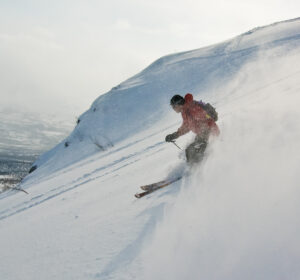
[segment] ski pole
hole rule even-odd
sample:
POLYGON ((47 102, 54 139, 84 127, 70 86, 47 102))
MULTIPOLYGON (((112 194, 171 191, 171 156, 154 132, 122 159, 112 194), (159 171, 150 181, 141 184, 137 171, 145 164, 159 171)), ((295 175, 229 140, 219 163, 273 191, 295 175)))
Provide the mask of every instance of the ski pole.
POLYGON ((183 149, 181 148, 177 145, 175 141, 171 141, 175 146, 181 150, 183 149))

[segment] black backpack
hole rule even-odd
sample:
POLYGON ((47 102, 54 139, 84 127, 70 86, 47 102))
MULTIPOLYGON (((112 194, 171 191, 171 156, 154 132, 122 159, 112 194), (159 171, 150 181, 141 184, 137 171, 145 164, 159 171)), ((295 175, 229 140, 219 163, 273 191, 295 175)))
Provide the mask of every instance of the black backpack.
POLYGON ((216 110, 210 103, 206 103, 202 102, 202 99, 199 103, 198 101, 197 103, 202 109, 206 111, 206 112, 209 116, 210 117, 216 122, 218 119, 218 114, 216 110))

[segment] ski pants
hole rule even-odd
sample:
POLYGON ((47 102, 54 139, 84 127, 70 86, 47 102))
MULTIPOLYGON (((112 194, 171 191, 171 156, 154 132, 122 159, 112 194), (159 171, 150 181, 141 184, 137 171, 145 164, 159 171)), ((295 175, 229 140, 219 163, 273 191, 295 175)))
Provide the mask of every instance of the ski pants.
POLYGON ((190 164, 201 162, 204 156, 204 153, 206 149, 208 142, 208 135, 197 135, 195 138, 194 142, 193 142, 187 147, 185 151, 187 162, 190 164))

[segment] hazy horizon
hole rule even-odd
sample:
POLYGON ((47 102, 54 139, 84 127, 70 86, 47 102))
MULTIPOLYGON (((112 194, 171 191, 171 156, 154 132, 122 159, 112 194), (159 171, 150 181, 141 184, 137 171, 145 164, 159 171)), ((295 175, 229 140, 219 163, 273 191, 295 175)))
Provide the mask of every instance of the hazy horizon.
POLYGON ((131 0, 125 1, 113 0, 108 3, 103 1, 72 1, 68 0, 58 1, 0 1, 0 58, 2 62, 0 66, 1 81, 0 85, 1 99, 0 109, 6 108, 28 112, 40 112, 56 114, 58 116, 77 116, 84 112, 98 96, 105 93, 115 86, 142 70, 158 58, 168 54, 200 48, 229 39, 256 27, 271 24, 275 22, 296 18, 300 5, 297 1, 249 1, 241 3, 235 0, 224 3, 220 1, 201 3, 188 0, 183 3, 179 1, 143 1, 131 0))

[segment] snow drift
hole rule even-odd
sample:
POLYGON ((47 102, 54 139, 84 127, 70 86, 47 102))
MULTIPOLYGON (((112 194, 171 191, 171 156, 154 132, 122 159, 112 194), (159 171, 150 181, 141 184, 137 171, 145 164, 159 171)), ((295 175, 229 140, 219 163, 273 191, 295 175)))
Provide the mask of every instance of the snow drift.
MULTIPOLYGON (((297 199, 300 194, 299 186, 300 112, 300 67, 300 18, 250 31, 226 42, 198 50, 172 55, 159 59, 143 71, 95 101, 89 110, 81 116, 79 124, 70 136, 56 148, 41 157, 37 163, 40 167, 21 185, 31 194, 27 195, 12 192, 0 197, 0 244, 1 248, 0 273, 4 279, 205 279, 300 279, 299 219, 300 207, 297 199), (176 147, 164 142, 165 135, 176 130, 181 118, 168 108, 169 98, 175 93, 184 93, 192 91, 197 97, 215 104, 219 112, 221 136, 209 146, 206 159, 180 182, 137 201, 133 196, 141 184, 154 182, 175 173, 184 172, 184 156, 176 147), (63 146, 67 140, 69 147, 63 146)), ((193 135, 186 135, 177 141, 184 148, 193 135)))
POLYGON ((195 172, 182 186, 182 190, 175 204, 166 209, 164 220, 158 225, 151 241, 144 251, 142 279, 263 279, 299 279, 300 275, 299 263, 300 257, 299 237, 300 223, 298 219, 300 208, 298 200, 300 193, 299 184, 300 140, 299 81, 300 73, 295 62, 300 60, 299 51, 280 58, 273 53, 272 58, 264 56, 241 69, 243 78, 239 75, 227 86, 226 90, 238 87, 237 93, 222 104, 221 109, 224 120, 222 124, 222 139, 214 144, 204 165, 195 172), (263 81, 265 86, 260 89, 259 84, 263 81))

